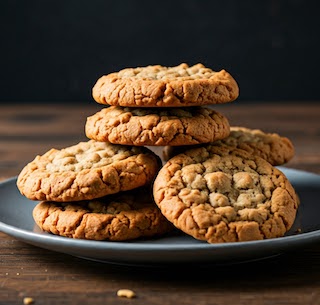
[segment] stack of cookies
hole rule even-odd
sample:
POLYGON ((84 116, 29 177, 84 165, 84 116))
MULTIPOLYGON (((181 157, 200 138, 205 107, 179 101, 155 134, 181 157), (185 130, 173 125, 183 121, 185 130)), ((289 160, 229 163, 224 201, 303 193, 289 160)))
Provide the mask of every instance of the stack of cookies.
POLYGON ((86 119, 85 132, 89 140, 61 150, 52 149, 42 156, 38 156, 21 171, 17 183, 20 192, 29 199, 42 201, 34 207, 33 216, 40 229, 54 234, 74 238, 120 241, 165 234, 177 229, 197 239, 211 243, 256 240, 283 236, 291 227, 295 219, 298 203, 295 191, 286 177, 275 165, 282 165, 293 157, 294 149, 290 140, 277 134, 269 134, 259 130, 230 126, 227 118, 213 109, 216 104, 227 103, 236 100, 239 94, 239 88, 233 77, 224 70, 216 72, 200 64, 192 66, 182 64, 175 67, 151 66, 126 69, 103 76, 95 84, 92 91, 94 100, 106 107, 86 119), (150 147, 163 147, 163 160, 150 147))
POLYGON ((239 93, 237 83, 229 73, 224 70, 216 72, 199 64, 189 67, 186 63, 175 67, 150 66, 141 68, 127 69, 101 77, 93 88, 93 97, 99 103, 110 106, 88 118, 86 125, 86 135, 91 139, 108 142, 116 144, 142 146, 175 146, 200 144, 212 142, 227 137, 230 131, 229 123, 226 117, 214 110, 203 105, 231 102, 237 98, 239 93))
POLYGON ((154 202, 149 188, 160 167, 160 159, 150 150, 143 147, 135 147, 118 145, 90 140, 61 150, 53 149, 41 156, 37 156, 33 161, 26 165, 18 176, 17 185, 23 195, 32 200, 43 200, 33 209, 33 217, 38 226, 43 230, 51 233, 67 237, 97 240, 105 240, 120 241, 163 234, 172 230, 172 226, 159 211, 154 202))

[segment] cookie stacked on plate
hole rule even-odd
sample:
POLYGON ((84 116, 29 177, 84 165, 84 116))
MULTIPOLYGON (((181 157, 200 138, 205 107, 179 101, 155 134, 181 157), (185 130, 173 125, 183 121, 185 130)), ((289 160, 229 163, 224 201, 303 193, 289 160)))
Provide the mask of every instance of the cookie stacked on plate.
POLYGON ((164 216, 179 229, 197 239, 213 243, 258 240, 280 237, 290 230, 295 220, 299 201, 294 189, 284 174, 270 163, 256 154, 253 154, 234 145, 230 146, 213 143, 195 148, 186 150, 170 158, 160 170, 154 182, 154 199, 164 216))
POLYGON ((241 127, 230 127, 228 119, 222 114, 214 110, 214 105, 235 101, 239 94, 239 88, 233 77, 224 70, 216 72, 200 64, 192 66, 182 64, 175 67, 151 66, 126 69, 100 77, 92 89, 94 100, 106 107, 86 119, 85 132, 89 140, 61 150, 52 149, 42 156, 38 156, 21 171, 17 183, 20 192, 31 200, 43 200, 34 208, 33 215, 36 222, 43 230, 55 234, 75 238, 122 241, 142 237, 149 237, 167 233, 176 228, 193 237, 210 243, 254 240, 283 236, 293 224, 298 206, 297 197, 289 181, 274 165, 281 165, 290 160, 294 152, 292 143, 287 138, 241 127), (164 147, 164 165, 151 147, 164 147))

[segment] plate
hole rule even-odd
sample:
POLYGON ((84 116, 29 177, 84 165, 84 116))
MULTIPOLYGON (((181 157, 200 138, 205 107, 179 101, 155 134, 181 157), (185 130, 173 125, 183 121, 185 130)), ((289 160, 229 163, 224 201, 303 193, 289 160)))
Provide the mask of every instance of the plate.
POLYGON ((231 264, 266 258, 309 245, 320 241, 320 205, 319 201, 320 195, 320 175, 284 167, 278 168, 287 176, 299 195, 301 203, 299 207, 295 223, 289 232, 283 237, 257 241, 211 244, 197 240, 184 234, 168 235, 153 239, 143 239, 127 242, 94 241, 66 238, 42 232, 35 223, 32 217, 32 210, 38 201, 30 201, 20 194, 16 186, 16 177, 12 178, 0 183, 0 231, 12 236, 19 240, 32 245, 50 250, 100 262, 127 265, 134 265, 157 266, 165 264, 181 264, 186 263, 209 264, 231 264))

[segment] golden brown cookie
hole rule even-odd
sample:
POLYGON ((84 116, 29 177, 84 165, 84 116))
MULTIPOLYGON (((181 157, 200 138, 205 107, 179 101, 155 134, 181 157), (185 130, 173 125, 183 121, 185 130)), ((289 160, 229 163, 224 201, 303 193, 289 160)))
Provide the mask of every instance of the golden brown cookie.
POLYGON ((105 141, 117 144, 142 146, 187 145, 210 142, 224 138, 229 135, 229 123, 226 117, 210 108, 200 107, 172 108, 133 108, 114 106, 110 106, 87 118, 85 129, 87 137, 99 141, 105 141))
POLYGON ((127 68, 111 74, 105 75, 98 79, 92 90, 92 94, 95 101, 101 104, 105 104, 117 106, 140 107, 171 107, 194 106, 225 103, 233 101, 239 96, 239 89, 236 81, 227 71, 223 70, 217 72, 210 69, 201 64, 190 66, 184 63, 174 67, 165 67, 160 65, 132 68, 127 68))
POLYGON ((70 202, 61 203, 49 201, 44 201, 36 205, 33 211, 33 217, 38 226, 44 231, 58 235, 72 238, 96 240, 124 241, 144 237, 150 237, 166 233, 173 230, 173 226, 162 214, 154 202, 149 188, 139 188, 133 190, 106 196, 102 198, 88 201, 70 202))
POLYGON ((139 147, 123 146, 91 140, 87 142, 81 142, 73 146, 59 150, 55 149, 51 149, 43 155, 37 157, 23 168, 18 177, 17 184, 21 194, 32 200, 49 200, 63 202, 84 200, 88 200, 119 192, 136 188, 152 182, 161 164, 159 157, 146 147, 139 147))
POLYGON ((209 146, 189 150, 170 159, 159 172, 154 182, 154 198, 164 216, 178 228, 197 239, 213 243, 247 241, 281 237, 290 229, 295 219, 298 206, 297 198, 294 189, 284 174, 262 158, 251 155, 245 151, 238 149, 229 150, 227 147, 209 146))
MULTIPOLYGON (((266 160, 273 165, 276 166, 285 164, 293 158, 295 152, 293 143, 286 137, 283 137, 276 133, 266 133, 261 130, 242 127, 230 126, 230 135, 224 139, 216 141, 210 144, 219 146, 224 145, 228 146, 230 148, 239 148, 244 150, 253 155, 259 156, 266 160)), ((186 149, 190 149, 190 146, 173 147, 167 146, 163 150, 163 159, 166 161, 175 155, 185 151, 186 149)))

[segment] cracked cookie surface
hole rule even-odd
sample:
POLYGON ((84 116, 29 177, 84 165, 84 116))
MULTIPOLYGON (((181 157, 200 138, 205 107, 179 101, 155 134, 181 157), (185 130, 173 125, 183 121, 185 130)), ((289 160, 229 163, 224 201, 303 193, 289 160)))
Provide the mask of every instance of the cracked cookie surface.
MULTIPOLYGON (((210 145, 224 146, 224 145, 230 148, 237 148, 242 149, 253 155, 259 156, 275 166, 283 165, 292 159, 295 152, 293 143, 286 137, 281 136, 276 133, 267 133, 259 129, 252 129, 244 127, 231 126, 229 136, 221 140, 216 141, 210 145)), ((163 152, 163 159, 166 161, 172 157, 191 148, 188 146, 183 146, 177 147, 165 146, 163 152)))
POLYGON ((194 106, 225 103, 233 101, 239 96, 239 88, 237 82, 227 71, 223 70, 217 72, 201 64, 190 66, 184 63, 174 67, 167 67, 159 65, 133 68, 128 68, 100 77, 95 84, 92 90, 92 94, 95 101, 101 104, 107 104, 117 106, 140 107, 171 107, 194 106))
POLYGON ((229 123, 226 117, 219 113, 211 109, 205 107, 169 108, 134 108, 114 106, 110 106, 87 118, 85 129, 87 137, 99 141, 105 141, 117 144, 143 146, 188 145, 210 142, 227 137, 230 131, 229 123))
POLYGON ((36 205, 33 211, 33 217, 38 226, 43 230, 50 233, 71 238, 97 240, 123 241, 130 240, 142 237, 151 237, 169 232, 175 227, 162 215, 159 209, 154 202, 149 188, 139 188, 133 190, 106 196, 102 198, 93 200, 76 202, 67 202, 61 203, 49 201, 44 201, 36 205))
POLYGON ((17 180, 17 185, 22 195, 32 200, 49 200, 62 202, 69 201, 89 200, 110 194, 131 189, 145 185, 152 182, 161 165, 159 157, 147 148, 116 145, 107 143, 90 140, 87 142, 81 142, 75 145, 59 150, 57 149, 52 149, 40 156, 36 156, 36 158, 25 166, 20 173, 17 180))
POLYGON ((202 147, 189 150, 170 159, 159 172, 154 182, 154 198, 164 216, 178 228, 197 239, 212 243, 247 241, 281 237, 290 229, 295 219, 298 206, 297 196, 292 186, 284 174, 262 158, 253 156, 242 150, 238 149, 229 150, 227 147, 212 146, 202 147))

